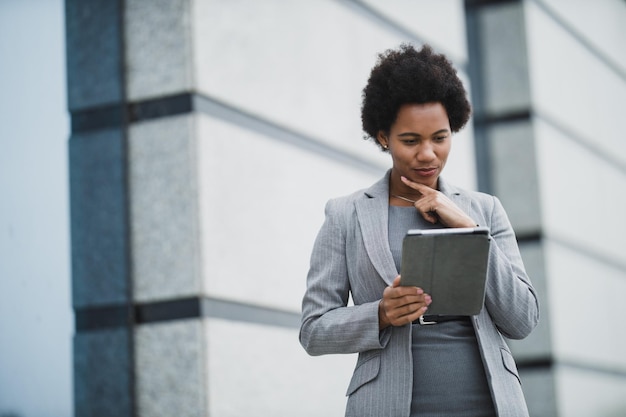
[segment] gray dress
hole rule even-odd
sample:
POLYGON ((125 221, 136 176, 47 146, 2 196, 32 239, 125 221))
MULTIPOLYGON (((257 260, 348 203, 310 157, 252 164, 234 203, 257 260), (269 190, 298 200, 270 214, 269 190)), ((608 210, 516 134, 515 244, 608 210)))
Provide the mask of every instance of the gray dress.
MULTIPOLYGON (((412 339, 413 369, 413 391, 411 407, 411 417, 451 417, 455 416, 472 417, 495 416, 494 406, 487 382, 474 330, 469 318, 465 320, 449 321, 431 325, 413 324, 412 339)), ((405 207, 389 206, 389 243, 396 266, 400 272, 403 238, 408 229, 425 229, 441 227, 440 225, 433 225, 425 221, 414 207, 405 207)))

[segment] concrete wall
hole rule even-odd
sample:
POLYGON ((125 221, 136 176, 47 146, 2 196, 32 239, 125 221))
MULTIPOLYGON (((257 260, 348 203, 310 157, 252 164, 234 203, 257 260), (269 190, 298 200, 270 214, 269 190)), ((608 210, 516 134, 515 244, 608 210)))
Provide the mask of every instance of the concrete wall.
MULTIPOLYGON (((526 265, 542 299, 542 324, 528 339, 513 344, 532 416, 616 416, 624 414, 626 389, 625 336, 619 319, 625 316, 620 298, 626 272, 623 256, 625 147, 619 134, 620 106, 625 97, 625 3, 618 1, 504 1, 500 2, 383 0, 263 1, 66 1, 68 104, 73 121, 70 143, 73 297, 76 319, 74 343, 74 406, 76 415, 341 415, 355 356, 307 357, 297 340, 299 306, 312 242, 322 220, 325 200, 371 184, 390 163, 373 145, 361 139, 359 112, 361 90, 378 52, 404 41, 429 43, 452 58, 470 87, 478 118, 456 137, 445 177, 462 187, 488 189, 501 198, 516 228, 526 265), (484 78, 476 82, 470 73, 478 61, 484 78), (484 7, 478 17, 472 7, 484 7)), ((36 319, 22 308, 35 292, 8 287, 2 279, 2 327, 13 342, 0 344, 0 415, 48 416, 71 415, 67 338, 68 320, 36 319), (36 405, 27 390, 48 393, 36 405), (39 354, 42 336, 54 349, 39 354)), ((46 195, 65 199, 62 185, 46 185, 46 195)), ((41 262, 62 276, 67 266, 41 262)), ((8 274, 21 273, 12 254, 8 274)))
POLYGON ((536 156, 545 240, 546 274, 548 278, 547 309, 551 322, 553 372, 556 388, 556 402, 559 415, 575 417, 593 415, 614 416, 626 414, 626 333, 619 321, 626 316, 626 306, 620 300, 626 289, 626 216, 626 147, 619 124, 623 117, 623 104, 626 100, 626 31, 626 3, 618 1, 604 0, 592 3, 580 1, 553 1, 527 2, 525 10, 528 28, 529 63, 535 119, 536 156))
POLYGON ((626 54, 623 46, 625 41, 626 5, 621 1, 512 1, 492 2, 466 1, 469 20, 472 77, 475 90, 477 140, 485 164, 477 164, 482 185, 500 197, 512 220, 526 264, 540 293, 542 323, 529 338, 512 344, 521 372, 532 416, 616 416, 626 414, 626 365, 622 352, 626 351, 626 335, 620 322, 626 311, 619 299, 626 288, 626 264, 623 257, 626 244, 626 191, 626 147, 619 132, 626 94, 626 54))
MULTIPOLYGON (((72 114, 71 161, 74 285, 77 332, 74 343, 76 415, 252 415, 340 415, 345 405, 345 392, 356 358, 351 356, 308 357, 298 343, 299 314, 312 242, 323 220, 323 206, 328 199, 372 184, 391 163, 372 143, 363 141, 360 126, 360 95, 378 53, 406 41, 418 43, 431 38, 464 69, 465 57, 462 2, 422 3, 398 2, 388 9, 385 2, 319 1, 127 1, 120 3, 67 1, 69 104, 72 114), (451 20, 455 30, 444 30, 451 20)), ((446 176, 461 186, 475 188, 472 129, 456 136, 446 176)))

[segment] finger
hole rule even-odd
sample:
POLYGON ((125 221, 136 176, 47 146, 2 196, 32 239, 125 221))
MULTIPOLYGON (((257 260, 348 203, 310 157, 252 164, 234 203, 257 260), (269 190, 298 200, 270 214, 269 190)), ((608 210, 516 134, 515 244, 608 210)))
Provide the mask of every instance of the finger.
POLYGON ((428 307, 426 306, 424 306, 410 316, 411 322, 412 322, 418 319, 422 316, 427 313, 428 307))
POLYGON ((393 281, 391 285, 385 288, 383 292, 383 298, 388 300, 395 299, 399 298, 405 295, 404 290, 406 287, 401 286, 400 283, 401 278, 399 274, 393 281))
POLYGON ((414 182, 403 176, 401 176, 401 181, 408 186, 418 191, 423 194, 426 194, 433 191, 437 191, 430 187, 419 183, 414 182))
POLYGON ((428 306, 422 306, 416 310, 407 311, 406 314, 402 314, 394 316, 391 320, 393 326, 400 326, 411 323, 416 320, 420 317, 425 314, 428 309, 428 306))
POLYGON ((418 308, 423 305, 429 305, 432 301, 430 295, 426 294, 419 295, 409 295, 397 298, 388 298, 385 307, 389 309, 406 309, 401 314, 408 314, 414 311, 418 308))
POLYGON ((425 314, 428 309, 428 306, 424 305, 423 305, 410 315, 411 319, 411 321, 413 321, 425 314))
POLYGON ((411 320, 415 320, 427 310, 428 306, 423 303, 416 303, 391 310, 392 316, 397 318, 406 316, 410 316, 411 320))
POLYGON ((383 292, 383 298, 388 297, 395 293, 395 289, 399 287, 401 287, 400 284, 400 275, 397 275, 392 282, 392 284, 386 287, 383 292))
POLYGON ((397 287, 387 287, 384 292, 389 298, 396 299, 407 297, 421 297, 424 293, 423 289, 413 286, 399 286, 397 287))
POLYGON ((397 275, 392 284, 392 287, 398 287, 400 286, 401 276, 399 275, 397 275))

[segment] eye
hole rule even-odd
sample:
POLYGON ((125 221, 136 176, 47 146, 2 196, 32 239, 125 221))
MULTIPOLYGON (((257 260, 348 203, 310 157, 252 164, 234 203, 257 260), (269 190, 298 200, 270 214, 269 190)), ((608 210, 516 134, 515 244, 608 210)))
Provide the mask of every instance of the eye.
POLYGON ((449 136, 445 135, 441 135, 443 136, 438 136, 433 139, 437 142, 442 142, 449 136))

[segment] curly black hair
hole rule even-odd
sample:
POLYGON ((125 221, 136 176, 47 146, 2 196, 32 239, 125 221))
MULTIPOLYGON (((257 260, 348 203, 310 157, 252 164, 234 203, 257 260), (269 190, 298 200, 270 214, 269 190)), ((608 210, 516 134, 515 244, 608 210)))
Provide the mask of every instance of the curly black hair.
POLYGON ((399 108, 404 104, 413 103, 421 104, 439 101, 447 111, 452 132, 456 134, 467 122, 471 113, 471 106, 467 98, 467 93, 452 64, 443 54, 436 54, 429 45, 424 45, 419 52, 411 44, 401 44, 397 50, 390 49, 378 55, 378 60, 372 71, 362 94, 361 118, 363 131, 367 134, 363 139, 372 139, 383 149, 376 138, 379 131, 388 133, 397 116, 399 108))

